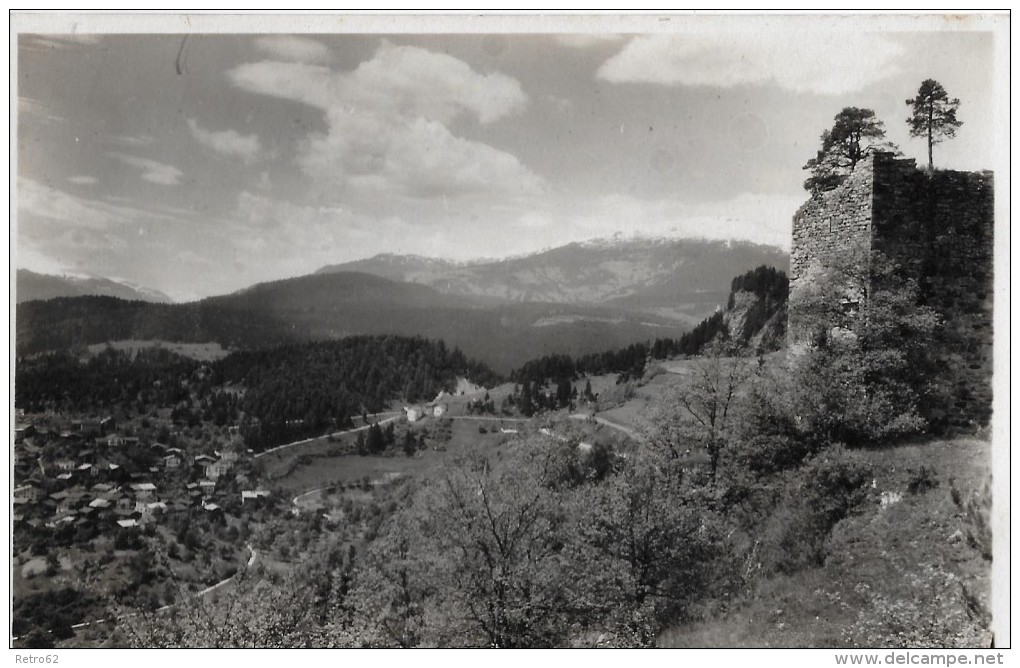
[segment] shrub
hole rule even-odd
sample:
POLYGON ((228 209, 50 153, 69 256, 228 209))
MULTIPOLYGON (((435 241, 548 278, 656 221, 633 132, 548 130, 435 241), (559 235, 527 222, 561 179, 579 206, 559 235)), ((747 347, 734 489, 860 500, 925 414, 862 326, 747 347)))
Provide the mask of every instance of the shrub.
POLYGON ((908 586, 907 594, 895 597, 874 591, 866 584, 858 585, 857 592, 865 597, 866 603, 855 622, 843 635, 848 645, 858 647, 923 648, 961 648, 987 646, 988 636, 986 629, 989 619, 979 613, 972 612, 968 603, 969 593, 959 577, 938 565, 922 564, 916 572, 903 573, 903 580, 908 586))
POLYGON ((907 489, 910 494, 922 494, 938 486, 938 481, 936 477, 934 469, 924 465, 910 471, 907 489))
POLYGON ((954 481, 950 480, 951 497, 956 506, 963 511, 966 522, 967 543, 981 554, 986 561, 992 561, 992 535, 990 521, 990 511, 992 499, 990 481, 986 480, 981 488, 965 498, 956 486, 954 481))
POLYGON ((823 564, 827 555, 826 546, 827 540, 834 526, 854 511, 867 498, 867 489, 873 474, 870 464, 838 444, 823 451, 808 462, 805 466, 789 475, 782 501, 766 523, 761 539, 763 569, 791 573, 807 566, 823 564))

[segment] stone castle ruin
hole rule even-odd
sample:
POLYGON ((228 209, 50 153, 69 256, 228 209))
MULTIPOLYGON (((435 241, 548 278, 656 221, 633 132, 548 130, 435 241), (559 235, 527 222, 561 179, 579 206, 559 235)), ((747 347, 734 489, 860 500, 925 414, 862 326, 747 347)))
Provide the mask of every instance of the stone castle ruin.
MULTIPOLYGON (((857 164, 852 174, 838 188, 814 195, 794 216, 790 272, 791 298, 811 284, 813 274, 831 258, 862 248, 867 252, 880 252, 901 267, 918 282, 922 302, 937 311, 944 323, 939 334, 937 356, 952 383, 950 405, 945 407, 944 422, 954 429, 987 425, 991 414, 994 223, 993 173, 989 172, 919 171, 913 159, 897 159, 890 153, 874 152, 857 164)), ((792 311, 788 329, 791 345, 803 344, 808 332, 792 311)), ((853 296, 846 303, 852 307, 853 296)))

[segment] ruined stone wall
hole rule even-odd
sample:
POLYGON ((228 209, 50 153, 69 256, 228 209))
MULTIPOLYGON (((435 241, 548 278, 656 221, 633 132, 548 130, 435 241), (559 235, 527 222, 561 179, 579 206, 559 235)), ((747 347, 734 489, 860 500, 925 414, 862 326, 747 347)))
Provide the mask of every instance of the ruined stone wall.
POLYGON ((872 247, 909 268, 909 273, 918 278, 922 301, 940 314, 944 322, 940 337, 939 360, 953 384, 946 388, 949 404, 943 417, 953 426, 962 428, 987 424, 991 414, 994 222, 993 175, 989 172, 938 171, 931 174, 914 168, 913 161, 895 160, 886 154, 875 158, 872 247))
MULTIPOLYGON (((889 153, 875 153, 859 163, 849 179, 834 190, 814 196, 794 216, 791 261, 791 296, 809 286, 813 267, 823 266, 834 254, 850 252, 855 245, 881 252, 903 266, 919 283, 922 301, 936 310, 944 320, 939 342, 938 359, 952 381, 938 407, 931 409, 930 416, 953 427, 964 428, 987 424, 991 412, 993 251, 994 214, 993 175, 989 172, 920 171, 911 160, 896 159, 889 153)), ((803 330, 792 315, 788 330, 791 344, 800 343, 803 330)))
MULTIPOLYGON (((871 250, 873 231, 874 169, 872 160, 868 159, 859 163, 853 173, 838 187, 832 190, 815 194, 796 213, 793 220, 793 234, 790 265, 790 302, 796 305, 803 296, 801 292, 816 286, 818 277, 832 264, 834 258, 846 257, 851 254, 865 255, 871 250)), ((792 347, 799 347, 810 343, 814 332, 791 310, 787 331, 788 344, 792 347)))
POLYGON ((847 251, 858 244, 870 247, 872 231, 873 182, 874 172, 872 160, 860 162, 848 179, 836 189, 815 195, 798 210, 793 219, 793 236, 790 265, 791 287, 797 286, 800 279, 806 278, 811 271, 824 265, 828 257, 847 251))

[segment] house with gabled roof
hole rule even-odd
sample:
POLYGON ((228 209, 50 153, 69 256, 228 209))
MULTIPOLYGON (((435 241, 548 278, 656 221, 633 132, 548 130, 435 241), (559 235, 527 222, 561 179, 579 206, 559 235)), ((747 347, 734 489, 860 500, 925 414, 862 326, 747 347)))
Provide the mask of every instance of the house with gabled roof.
POLYGON ((37 501, 41 493, 38 485, 27 483, 14 488, 12 491, 13 502, 17 504, 28 503, 33 503, 37 501))

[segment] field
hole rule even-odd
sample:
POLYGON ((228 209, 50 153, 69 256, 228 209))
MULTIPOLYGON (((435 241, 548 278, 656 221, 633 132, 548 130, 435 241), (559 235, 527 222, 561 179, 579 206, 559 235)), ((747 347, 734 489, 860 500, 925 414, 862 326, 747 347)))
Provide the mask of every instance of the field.
MULTIPOLYGON (((457 457, 475 451, 495 451, 514 435, 499 433, 499 421, 483 421, 468 419, 450 420, 450 438, 437 448, 431 447, 409 458, 397 447, 391 455, 382 456, 347 454, 335 456, 329 454, 331 449, 336 449, 340 444, 321 439, 306 447, 302 445, 300 454, 291 452, 277 462, 266 463, 266 473, 272 478, 274 474, 287 473, 273 480, 273 484, 288 494, 298 494, 320 488, 344 484, 358 483, 366 479, 376 481, 395 476, 411 474, 424 474, 437 469, 457 457), (486 429, 486 433, 479 433, 479 425, 486 429), (297 455, 296 465, 290 464, 297 455)), ((435 420, 427 419, 422 424, 410 426, 416 433, 435 424, 435 420)), ((348 435, 340 438, 349 445, 356 436, 348 435)), ((408 426, 404 421, 396 431, 400 435, 408 426)))

